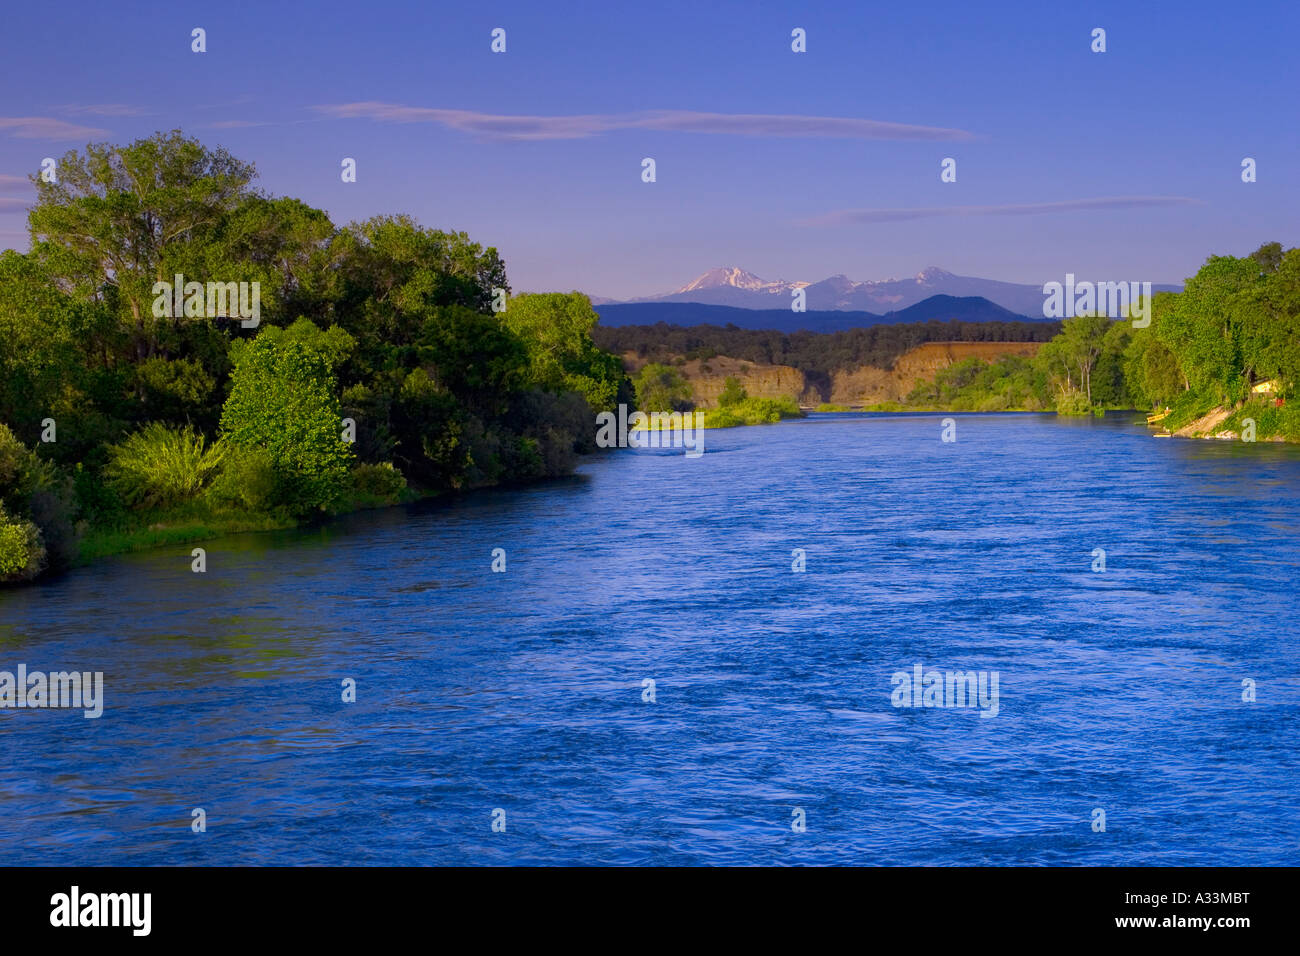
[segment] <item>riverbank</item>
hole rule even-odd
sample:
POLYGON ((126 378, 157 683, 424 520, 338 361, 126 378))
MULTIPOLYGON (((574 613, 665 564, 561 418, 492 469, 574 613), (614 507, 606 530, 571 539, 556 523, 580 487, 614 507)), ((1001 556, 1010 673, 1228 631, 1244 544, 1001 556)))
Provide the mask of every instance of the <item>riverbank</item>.
POLYGON ((1160 414, 1149 419, 1149 423, 1161 437, 1300 443, 1300 405, 1281 403, 1269 393, 1261 393, 1229 407, 1190 396, 1174 403, 1160 414))
POLYGON ((296 517, 282 513, 261 513, 212 507, 203 502, 190 502, 183 506, 135 515, 121 526, 85 528, 79 541, 73 567, 85 567, 105 557, 196 543, 234 534, 288 530, 362 511, 381 509, 437 497, 438 493, 421 493, 408 488, 398 495, 388 496, 358 494, 327 512, 317 515, 296 517))

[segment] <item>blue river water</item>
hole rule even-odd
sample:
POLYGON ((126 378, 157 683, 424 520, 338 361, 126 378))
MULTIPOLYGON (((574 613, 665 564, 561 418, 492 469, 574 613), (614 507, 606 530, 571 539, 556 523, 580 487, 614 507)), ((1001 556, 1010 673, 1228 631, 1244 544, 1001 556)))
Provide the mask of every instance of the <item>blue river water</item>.
POLYGON ((956 442, 941 442, 941 415, 842 415, 708 433, 702 458, 667 450, 622 450, 588 460, 571 479, 350 516, 317 528, 206 541, 207 573, 193 574, 188 545, 105 561, 35 587, 0 592, 0 671, 103 671, 103 717, 88 720, 78 710, 0 710, 0 852, 6 865, 67 864, 1295 864, 1300 862, 1300 449, 1275 444, 1154 439, 1127 414, 1075 421, 1035 415, 956 416, 956 442), (915 668, 998 673, 997 716, 975 707, 895 707, 893 674, 915 668), (493 572, 493 548, 505 549, 505 572, 493 572), (346 679, 355 680, 356 702, 343 702, 346 679))

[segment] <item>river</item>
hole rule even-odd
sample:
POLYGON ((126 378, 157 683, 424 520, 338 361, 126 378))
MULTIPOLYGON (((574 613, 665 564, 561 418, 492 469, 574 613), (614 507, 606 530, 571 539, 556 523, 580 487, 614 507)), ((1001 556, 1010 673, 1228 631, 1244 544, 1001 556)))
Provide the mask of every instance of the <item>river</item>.
POLYGON ((103 716, 87 720, 79 710, 0 709, 0 843, 10 864, 1294 864, 1300 861, 1300 638, 1300 449, 1287 445, 1154 439, 1127 414, 1073 421, 1048 415, 956 415, 956 442, 941 442, 941 415, 821 415, 777 425, 706 432, 706 454, 630 449, 588 459, 572 479, 348 516, 317 528, 206 541, 207 573, 192 573, 189 546, 107 560, 34 587, 0 592, 0 671, 103 671, 103 716), (894 707, 894 678, 915 668, 997 673, 998 707, 894 707), (505 549, 505 572, 493 572, 493 548, 505 549), (343 702, 345 680, 355 681, 356 702, 343 702))

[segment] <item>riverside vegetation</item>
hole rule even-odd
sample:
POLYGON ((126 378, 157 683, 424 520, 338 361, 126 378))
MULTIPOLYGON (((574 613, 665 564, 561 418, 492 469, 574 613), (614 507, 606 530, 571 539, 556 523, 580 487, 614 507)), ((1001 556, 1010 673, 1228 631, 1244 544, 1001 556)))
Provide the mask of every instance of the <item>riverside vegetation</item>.
POLYGON ((1060 334, 1044 344, 1033 358, 1008 357, 991 362, 971 360, 956 363, 914 389, 905 405, 967 411, 1050 410, 1069 415, 1084 415, 1112 409, 1146 408, 1161 412, 1160 426, 1173 433, 1215 412, 1220 435, 1236 435, 1248 419, 1254 420, 1256 438, 1300 441, 1300 407, 1293 401, 1300 372, 1300 249, 1285 250, 1277 242, 1265 244, 1247 257, 1212 256, 1179 293, 1161 292, 1153 296, 1150 326, 1136 329, 1130 320, 1091 315, 1064 320, 1060 334))
POLYGON ((383 216, 338 228, 321 210, 255 189, 255 167, 172 130, 120 147, 97 143, 60 159, 55 183, 33 176, 38 198, 29 215, 30 253, 0 253, 0 581, 22 581, 105 554, 247 530, 287 527, 306 519, 453 490, 564 475, 594 445, 594 412, 635 400, 620 362, 590 339, 597 317, 583 294, 518 295, 497 315, 491 309, 498 290, 510 291, 499 254, 459 233, 422 228, 406 216, 383 216), (260 283, 260 327, 248 328, 233 316, 156 317, 153 287, 179 274, 207 281, 260 283))

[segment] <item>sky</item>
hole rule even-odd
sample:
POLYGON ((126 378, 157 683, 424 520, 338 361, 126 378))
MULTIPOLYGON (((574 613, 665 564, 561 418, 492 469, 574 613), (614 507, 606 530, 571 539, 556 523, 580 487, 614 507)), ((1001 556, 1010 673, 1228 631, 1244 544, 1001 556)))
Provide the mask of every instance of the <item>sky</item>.
POLYGON ((1034 284, 1063 280, 1182 282, 1211 254, 1245 255, 1267 240, 1300 246, 1300 70, 1293 49, 1300 26, 1300 2, 1042 3, 685 3, 187 2, 114 4, 96 0, 68 0, 56 6, 7 4, 0 42, 0 248, 27 249, 25 210, 35 194, 26 179, 42 161, 97 140, 121 143, 174 127, 257 165, 260 188, 323 208, 338 223, 403 212, 429 227, 461 231, 501 252, 514 291, 580 290, 601 297, 626 298, 672 291, 714 266, 741 266, 764 278, 815 281, 841 272, 855 280, 903 277, 933 265, 959 274, 1034 284), (341 181, 344 157, 356 159, 357 182, 341 181), (206 30, 207 53, 190 50, 195 27, 206 30), (1241 182, 1245 157, 1256 160, 1257 182, 1241 182), (806 52, 791 51, 793 29, 806 30, 806 52), (956 182, 940 181, 945 158, 956 160, 956 182), (1106 52, 1092 53, 1094 28, 1106 30, 1106 52), (642 159, 654 158, 656 182, 642 182, 642 159), (495 28, 505 29, 505 53, 490 49, 495 28))

